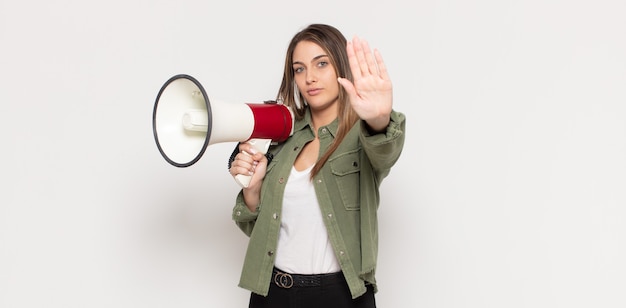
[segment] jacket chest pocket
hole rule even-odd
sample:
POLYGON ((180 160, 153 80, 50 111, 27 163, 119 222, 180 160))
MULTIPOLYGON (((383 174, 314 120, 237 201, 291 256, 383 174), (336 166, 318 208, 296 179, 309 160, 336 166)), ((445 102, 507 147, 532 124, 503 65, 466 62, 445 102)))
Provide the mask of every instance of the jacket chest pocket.
POLYGON ((329 160, 331 171, 334 176, 339 194, 344 205, 347 210, 359 210, 360 178, 361 163, 360 160, 360 151, 356 149, 356 151, 343 153, 329 160))

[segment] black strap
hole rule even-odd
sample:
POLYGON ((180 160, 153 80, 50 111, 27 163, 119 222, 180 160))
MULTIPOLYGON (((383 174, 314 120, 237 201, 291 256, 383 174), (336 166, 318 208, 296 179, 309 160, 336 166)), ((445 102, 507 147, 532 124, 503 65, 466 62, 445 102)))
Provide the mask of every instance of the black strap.
POLYGON ((232 164, 232 163, 235 159, 236 156, 239 152, 239 147, 240 143, 237 143, 237 144, 234 149, 230 156, 228 163, 228 171, 231 168, 232 164))

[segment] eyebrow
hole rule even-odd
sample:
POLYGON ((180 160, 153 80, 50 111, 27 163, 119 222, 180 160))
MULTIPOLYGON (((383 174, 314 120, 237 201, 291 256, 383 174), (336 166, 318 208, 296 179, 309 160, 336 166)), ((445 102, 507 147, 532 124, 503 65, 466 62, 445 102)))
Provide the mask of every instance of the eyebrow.
MULTIPOLYGON (((319 55, 313 58, 311 62, 313 62, 319 59, 324 57, 328 57, 328 55, 324 54, 320 54, 322 55, 319 55)), ((296 61, 291 64, 293 65, 299 64, 303 64, 305 63, 298 61, 296 61)))

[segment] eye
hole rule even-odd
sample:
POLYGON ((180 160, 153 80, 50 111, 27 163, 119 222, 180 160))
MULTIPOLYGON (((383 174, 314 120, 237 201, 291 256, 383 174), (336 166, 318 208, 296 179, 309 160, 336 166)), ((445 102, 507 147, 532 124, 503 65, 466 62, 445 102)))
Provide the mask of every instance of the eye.
POLYGON ((300 73, 304 71, 304 68, 302 67, 294 67, 293 70, 295 74, 300 73))
POLYGON ((317 66, 320 67, 324 67, 328 65, 329 63, 326 61, 321 61, 317 63, 317 66))

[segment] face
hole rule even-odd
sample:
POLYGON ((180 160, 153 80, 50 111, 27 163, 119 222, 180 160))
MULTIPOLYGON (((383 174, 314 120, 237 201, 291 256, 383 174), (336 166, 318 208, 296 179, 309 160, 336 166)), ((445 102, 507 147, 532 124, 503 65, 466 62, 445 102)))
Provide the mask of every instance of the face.
POLYGON ((293 64, 294 78, 297 86, 310 107, 312 111, 327 110, 336 110, 336 104, 338 100, 339 90, 340 85, 337 81, 337 76, 329 57, 321 47, 315 43, 308 41, 301 41, 296 45, 293 55, 293 64))

